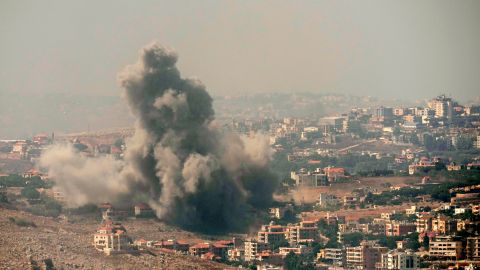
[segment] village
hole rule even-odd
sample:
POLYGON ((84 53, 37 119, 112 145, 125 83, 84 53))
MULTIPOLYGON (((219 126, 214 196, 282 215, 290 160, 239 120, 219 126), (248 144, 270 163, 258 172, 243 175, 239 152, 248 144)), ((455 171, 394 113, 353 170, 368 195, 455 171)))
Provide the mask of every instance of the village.
POLYGON ((104 157, 122 161, 126 147, 125 141, 133 134, 131 129, 92 133, 62 134, 39 134, 27 140, 4 140, 0 142, 0 208, 2 212, 1 228, 16 233, 1 238, 5 258, 0 264, 7 269, 10 262, 20 255, 22 266, 65 269, 115 267, 128 269, 134 265, 146 268, 159 267, 174 269, 196 266, 200 269, 223 268, 278 269, 416 269, 429 268, 474 269, 480 265, 479 227, 480 223, 480 177, 478 121, 478 107, 472 106, 462 107, 444 95, 433 99, 427 108, 407 109, 402 110, 382 107, 374 109, 356 109, 341 117, 323 117, 316 123, 307 118, 290 118, 256 121, 246 120, 229 122, 224 128, 247 136, 255 132, 268 132, 273 153, 272 167, 279 178, 279 187, 274 196, 275 204, 268 208, 249 212, 254 224, 240 232, 213 235, 172 227, 168 219, 160 219, 147 200, 126 206, 106 201, 100 204, 89 204, 79 207, 69 207, 69 199, 44 170, 35 166, 44 150, 53 144, 68 143, 83 156, 91 158, 104 157), (46 239, 60 248, 34 246, 46 239), (5 250, 8 245, 18 246, 12 250, 5 250), (62 235, 55 241, 51 234, 62 235))

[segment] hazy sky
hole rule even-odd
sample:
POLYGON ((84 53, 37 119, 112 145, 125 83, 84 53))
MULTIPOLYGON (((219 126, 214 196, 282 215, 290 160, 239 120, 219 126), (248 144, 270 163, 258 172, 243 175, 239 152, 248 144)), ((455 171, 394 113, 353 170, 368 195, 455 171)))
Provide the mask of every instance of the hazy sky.
POLYGON ((293 92, 297 91, 336 92, 392 98, 414 99, 428 97, 444 92, 464 101, 480 94, 480 1, 209 1, 4 1, 0 1, 0 92, 15 92, 24 94, 58 92, 115 95, 120 91, 115 77, 119 70, 136 59, 139 48, 154 40, 176 49, 179 54, 179 66, 184 75, 199 77, 213 95, 232 95, 256 92, 293 92))

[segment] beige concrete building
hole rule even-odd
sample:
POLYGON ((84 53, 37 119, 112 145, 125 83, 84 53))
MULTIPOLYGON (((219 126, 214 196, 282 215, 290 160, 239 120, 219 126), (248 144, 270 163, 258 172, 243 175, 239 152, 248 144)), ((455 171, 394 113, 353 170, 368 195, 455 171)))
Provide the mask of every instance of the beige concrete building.
POLYGON ((466 256, 467 260, 480 260, 480 236, 475 236, 477 237, 467 237, 466 242, 466 256))
POLYGON ((122 253, 126 253, 130 251, 132 242, 130 238, 128 237, 126 229, 118 223, 112 223, 111 221, 107 221, 100 227, 94 235, 94 239, 93 244, 96 249, 103 252, 108 255, 122 253))
POLYGON ((434 240, 429 243, 429 256, 437 258, 448 259, 459 260, 462 256, 462 241, 458 240, 451 236, 437 236, 434 240))
POLYGON ((414 252, 410 250, 404 251, 393 250, 388 252, 381 255, 381 261, 377 265, 377 270, 402 270, 419 269, 419 263, 418 256, 414 252))
POLYGON ((388 248, 384 247, 377 246, 376 244, 370 242, 364 241, 357 247, 346 247, 346 259, 347 269, 373 270, 375 269, 377 263, 381 262, 381 254, 388 252, 388 248))

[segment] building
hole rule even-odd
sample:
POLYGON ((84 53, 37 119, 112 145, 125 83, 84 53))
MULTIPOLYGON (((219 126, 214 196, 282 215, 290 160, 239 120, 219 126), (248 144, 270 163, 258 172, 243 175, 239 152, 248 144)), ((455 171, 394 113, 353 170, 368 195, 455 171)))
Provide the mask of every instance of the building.
POLYGON ((346 259, 347 269, 372 270, 376 269, 376 264, 381 261, 381 254, 388 252, 388 248, 378 246, 375 244, 367 241, 363 241, 358 247, 346 247, 346 259))
POLYGON ((347 195, 343 197, 343 204, 345 207, 352 208, 356 208, 357 204, 358 206, 360 202, 360 198, 356 196, 352 195, 347 195))
POLYGON ((319 199, 317 205, 320 207, 324 207, 333 206, 338 204, 338 200, 336 196, 332 194, 324 193, 320 193, 319 195, 319 199))
POLYGON ((466 242, 466 256, 467 260, 480 260, 480 236, 476 236, 474 237, 467 237, 466 242))
POLYGON ((343 124, 345 119, 342 117, 324 117, 320 119, 318 124, 320 129, 321 130, 325 133, 328 133, 336 131, 337 132, 341 132, 343 129, 343 124))
POLYGON ((249 239, 244 242, 244 260, 248 262, 248 261, 252 261, 256 259, 257 254, 263 251, 268 249, 268 244, 264 243, 260 243, 252 239, 249 239))
POLYGON ((262 229, 258 232, 257 237, 258 242, 269 244, 276 244, 281 242, 286 241, 286 231, 284 226, 278 225, 274 225, 273 222, 268 225, 262 225, 262 229))
POLYGON ((416 231, 416 225, 412 223, 400 222, 394 221, 385 224, 385 232, 386 236, 403 236, 416 231))
POLYGON ((437 236, 434 240, 429 242, 429 256, 431 257, 443 259, 450 259, 457 260, 462 257, 462 241, 458 240, 451 236, 437 236))
POLYGON ((271 218, 282 219, 286 214, 291 213, 293 216, 293 206, 292 204, 288 204, 284 207, 279 207, 269 208, 269 213, 271 218))
POLYGON ((179 251, 183 253, 188 253, 190 245, 186 242, 182 241, 179 240, 179 241, 172 239, 168 239, 170 240, 163 240, 155 242, 153 245, 154 248, 159 248, 173 250, 179 251))
POLYGON ((480 203, 480 192, 472 192, 470 193, 457 193, 454 198, 453 196, 451 199, 451 205, 462 206, 472 204, 476 204, 480 203))
POLYGON ((228 254, 228 260, 231 261, 240 261, 244 260, 244 249, 236 248, 232 248, 234 249, 228 249, 227 256, 228 254))
POLYGON ((427 232, 432 230, 433 216, 429 215, 424 215, 416 219, 416 231, 419 233, 427 232))
POLYGON ((278 253, 284 257, 285 257, 291 252, 298 255, 304 254, 306 249, 306 246, 300 246, 298 247, 279 247, 279 251, 278 253))
POLYGON ((435 168, 435 164, 427 159, 423 159, 418 162, 414 164, 409 165, 409 174, 412 175, 417 173, 424 172, 428 170, 433 169, 435 168))
POLYGON ((393 109, 389 107, 385 107, 381 106, 375 110, 375 116, 378 120, 382 122, 391 120, 394 114, 393 109))
POLYGON ((303 169, 298 173, 294 171, 292 172, 291 173, 291 179, 295 181, 296 186, 305 187, 307 187, 328 186, 328 182, 327 175, 322 173, 318 171, 312 172, 308 171, 308 172, 303 169))
POLYGON ((457 221, 454 219, 449 218, 445 216, 440 216, 432 220, 432 230, 438 233, 439 234, 448 234, 452 232, 456 232, 457 228, 457 221))
POLYGON ((126 229, 118 223, 114 223, 110 221, 106 221, 99 227, 94 235, 94 239, 93 244, 96 249, 103 252, 108 255, 114 254, 125 253, 130 252, 132 242, 130 238, 128 237, 126 229))
POLYGON ((286 233, 287 240, 291 246, 295 246, 299 244, 306 244, 318 241, 319 235, 318 229, 315 222, 311 221, 303 221, 296 225, 287 226, 286 233))
POLYGON ((154 211, 153 210, 148 204, 142 203, 138 203, 134 205, 134 213, 135 217, 154 217, 155 215, 154 211))
POLYGON ((342 266, 346 265, 346 251, 345 249, 335 248, 325 248, 322 253, 323 253, 322 256, 318 256, 321 258, 332 261, 333 264, 337 265, 342 266))
POLYGON ((455 102, 450 98, 448 98, 444 95, 441 95, 437 97, 428 102, 427 104, 429 108, 434 110, 435 112, 435 117, 438 118, 446 118, 451 120, 453 115, 453 107, 455 106, 455 102))
POLYGON ((324 168, 324 171, 327 176, 327 177, 330 182, 345 178, 345 170, 344 168, 336 167, 328 167, 324 168))
POLYGON ((189 247, 189 254, 195 256, 201 257, 201 256, 210 252, 211 244, 206 242, 204 243, 198 243, 194 245, 189 247))
POLYGON ((419 261, 418 257, 414 252, 410 250, 404 251, 393 250, 388 252, 381 255, 381 261, 377 266, 377 270, 398 270, 419 269, 419 261))

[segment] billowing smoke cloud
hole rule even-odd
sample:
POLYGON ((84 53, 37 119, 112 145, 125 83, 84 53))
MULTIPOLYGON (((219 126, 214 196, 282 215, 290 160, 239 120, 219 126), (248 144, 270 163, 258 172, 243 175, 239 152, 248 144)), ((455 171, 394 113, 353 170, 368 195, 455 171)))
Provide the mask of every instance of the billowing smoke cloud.
POLYGON ((211 232, 240 230, 248 223, 251 210, 268 206, 277 183, 276 178, 268 169, 268 163, 271 157, 271 151, 266 137, 259 134, 250 137, 222 133, 215 127, 212 100, 202 84, 196 80, 182 78, 176 66, 177 56, 173 51, 154 43, 142 49, 139 60, 136 64, 126 67, 119 75, 119 82, 125 90, 124 95, 132 112, 137 119, 135 135, 128 140, 124 161, 119 161, 107 158, 90 158, 82 157, 69 146, 55 146, 44 153, 41 158, 40 165, 49 169, 49 173, 73 205, 79 205, 89 202, 124 200, 139 194, 149 198, 149 203, 156 211, 158 216, 164 220, 190 229, 211 232))

